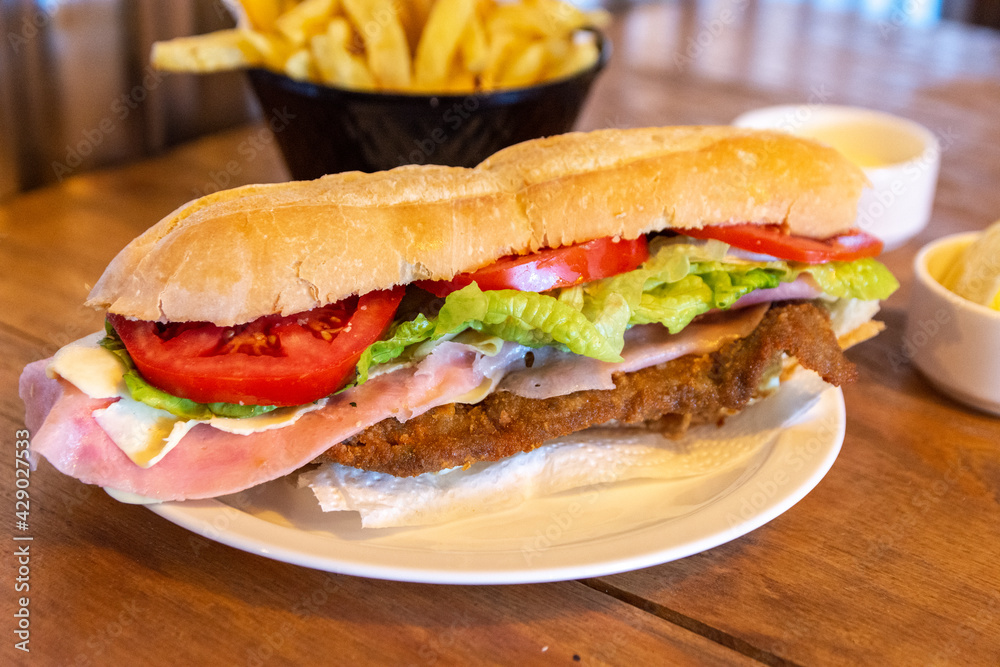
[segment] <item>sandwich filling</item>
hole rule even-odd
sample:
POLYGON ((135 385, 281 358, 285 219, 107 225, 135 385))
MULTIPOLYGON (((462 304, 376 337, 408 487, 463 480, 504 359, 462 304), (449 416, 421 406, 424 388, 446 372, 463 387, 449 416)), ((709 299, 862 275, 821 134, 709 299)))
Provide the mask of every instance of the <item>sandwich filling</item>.
MULTIPOLYGON (((118 354, 129 370, 126 379, 132 398, 184 418, 253 416, 280 406, 299 405, 318 400, 346 386, 362 385, 369 376, 420 358, 438 342, 469 335, 541 349, 553 348, 583 357, 611 363, 621 363, 626 331, 637 325, 658 324, 675 335, 704 313, 744 306, 756 301, 820 297, 871 300, 885 297, 897 283, 883 266, 869 257, 878 245, 858 245, 854 234, 846 242, 797 241, 817 257, 813 245, 825 249, 822 262, 813 264, 738 250, 716 240, 700 241, 674 235, 644 239, 604 239, 518 258, 506 258, 477 272, 434 283, 419 282, 404 295, 401 287, 288 316, 271 315, 237 327, 220 327, 207 323, 156 324, 110 315, 106 347, 118 354)), ((780 250, 794 256, 797 245, 780 250)))
MULTIPOLYGON (((107 310, 106 330, 25 368, 20 384, 34 456, 85 482, 159 501, 233 494, 323 462, 318 478, 347 474, 370 486, 373 476, 416 487, 439 485, 445 497, 456 475, 547 458, 549 440, 587 439, 603 425, 650 437, 659 449, 692 424, 718 422, 762 396, 775 395, 730 420, 735 427, 775 405, 801 405, 811 399, 793 389, 801 377, 841 384, 854 376, 840 349, 879 331, 870 318, 898 283, 876 259, 881 242, 853 227, 865 174, 834 149, 782 133, 719 127, 679 127, 571 133, 510 146, 475 167, 407 166, 376 174, 341 173, 310 181, 239 187, 191 201, 151 227, 120 251, 91 291, 87 305, 107 310), (796 365, 813 369, 776 388, 796 365)), ((324 508, 353 508, 320 500, 324 508)))
MULTIPOLYGON (((488 394, 477 404, 453 403, 433 408, 405 422, 389 417, 325 451, 319 460, 400 476, 411 476, 484 461, 494 461, 539 447, 549 440, 587 428, 613 422, 645 425, 668 434, 679 434, 692 425, 714 422, 745 407, 767 385, 768 373, 781 368, 784 355, 793 356, 800 365, 816 372, 827 382, 838 386, 855 379, 855 369, 844 357, 829 322, 829 316, 822 308, 806 303, 756 307, 742 316, 744 322, 758 320, 759 324, 745 338, 734 335, 717 349, 704 354, 689 354, 630 372, 612 371, 610 388, 586 389, 544 398, 529 398, 517 393, 517 383, 500 382, 500 390, 488 394)), ((736 332, 736 327, 727 327, 723 316, 710 325, 736 332)))
POLYGON ((654 237, 648 261, 623 273, 578 284, 561 285, 542 293, 510 289, 482 290, 475 280, 441 297, 426 296, 402 307, 383 337, 360 352, 350 388, 296 407, 204 404, 150 386, 129 362, 130 354, 110 333, 103 345, 120 360, 114 392, 92 395, 62 367, 39 362, 22 376, 22 396, 37 409, 35 428, 47 412, 50 418, 35 436, 33 451, 83 481, 159 500, 212 497, 238 491, 291 472, 311 462, 333 462, 398 476, 419 475, 532 450, 553 437, 607 423, 641 424, 674 434, 692 424, 717 421, 756 398, 789 356, 835 385, 852 379, 854 370, 842 355, 827 312, 844 304, 859 304, 865 321, 874 313, 869 306, 895 289, 896 282, 881 265, 867 257, 810 264, 754 254, 714 241, 697 241, 681 236, 654 237), (245 428, 239 426, 240 409, 250 409, 245 428), (790 305, 789 300, 810 299, 810 304, 790 305))

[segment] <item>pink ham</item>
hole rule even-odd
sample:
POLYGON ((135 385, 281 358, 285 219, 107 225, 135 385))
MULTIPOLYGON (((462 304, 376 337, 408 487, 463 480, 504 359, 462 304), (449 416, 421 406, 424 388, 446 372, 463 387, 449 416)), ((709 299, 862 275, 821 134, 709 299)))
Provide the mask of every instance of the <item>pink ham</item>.
POLYGON ((328 448, 389 416, 405 421, 437 405, 447 404, 480 386, 486 379, 497 380, 508 373, 512 390, 518 382, 531 391, 534 384, 558 387, 563 394, 584 386, 612 387, 611 373, 618 370, 633 371, 684 355, 711 351, 730 339, 750 333, 766 309, 762 307, 731 314, 721 322, 696 322, 674 337, 658 326, 636 327, 628 335, 623 364, 611 364, 583 358, 557 360, 552 368, 543 363, 526 372, 523 361, 527 348, 508 342, 497 356, 487 357, 465 345, 444 342, 416 367, 407 367, 372 378, 367 383, 331 398, 325 407, 303 415, 298 421, 285 427, 244 436, 221 431, 206 425, 197 425, 157 464, 147 469, 135 465, 107 436, 91 415, 116 399, 91 399, 64 380, 47 378, 45 371, 49 360, 38 361, 25 368, 20 381, 20 394, 27 407, 26 423, 33 433, 32 454, 43 456, 62 472, 86 482, 163 500, 206 498, 237 492, 290 473, 306 464, 328 448))
POLYGON ((291 426, 244 436, 223 432, 206 425, 197 425, 157 465, 144 469, 134 464, 108 437, 92 417, 93 411, 107 406, 113 400, 89 398, 66 381, 50 379, 45 374, 48 359, 27 366, 20 379, 20 394, 27 406, 34 456, 42 455, 60 471, 83 481, 162 500, 214 497, 236 492, 284 475, 308 463, 328 447, 385 418, 398 415, 406 419, 477 388, 484 376, 474 367, 478 355, 466 346, 447 343, 438 346, 418 368, 407 368, 374 378, 361 386, 333 397, 325 408, 305 414, 291 426), (39 416, 47 412, 43 425, 39 416))
POLYGON ((774 288, 756 290, 742 297, 732 305, 730 309, 737 309, 762 303, 769 303, 777 301, 807 299, 814 299, 823 294, 822 290, 811 276, 807 274, 802 274, 796 280, 782 284, 774 288))
POLYGON ((725 343, 748 335, 759 323, 767 309, 764 305, 727 316, 723 321, 713 323, 694 322, 677 334, 671 335, 664 326, 656 324, 636 326, 626 332, 622 363, 609 363, 552 349, 539 350, 534 353, 535 360, 531 367, 508 372, 498 388, 528 398, 541 399, 589 389, 614 389, 613 373, 636 371, 690 354, 702 354, 715 351, 725 343))

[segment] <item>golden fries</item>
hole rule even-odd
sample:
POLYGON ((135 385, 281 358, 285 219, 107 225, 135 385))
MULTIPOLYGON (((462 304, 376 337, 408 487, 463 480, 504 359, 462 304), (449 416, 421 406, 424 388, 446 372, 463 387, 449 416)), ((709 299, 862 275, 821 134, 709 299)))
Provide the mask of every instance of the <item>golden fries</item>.
POLYGON ((415 69, 415 84, 419 89, 432 90, 443 90, 445 86, 450 64, 457 50, 459 40, 475 10, 475 0, 437 0, 432 8, 416 50, 415 69))
POLYGON ((364 59, 350 51, 352 36, 351 27, 344 17, 336 17, 330 21, 326 33, 313 37, 311 45, 314 57, 323 83, 354 89, 370 90, 376 88, 376 82, 364 59))
POLYGON ((464 70, 474 75, 480 74, 487 67, 489 56, 489 46, 484 26, 478 13, 473 13, 463 31, 459 43, 459 50, 464 70))
POLYGON ((562 0, 521 0, 501 3, 496 0, 238 0, 236 29, 154 43, 151 59, 156 68, 173 71, 208 72, 261 66, 291 77, 350 89, 453 93, 473 92, 530 85, 567 76, 592 66, 600 55, 594 35, 585 29, 605 25, 608 15, 603 12, 584 12, 562 0))
POLYGON ((535 41, 528 45, 515 56, 501 75, 500 82, 500 87, 519 87, 529 85, 538 80, 544 64, 545 48, 542 42, 535 41))
POLYGON ((180 38, 164 42, 158 42, 153 45, 151 59, 153 66, 159 69, 170 71, 180 71, 213 72, 255 66, 265 64, 265 60, 256 47, 246 36, 245 31, 235 29, 219 31, 201 36, 180 38))
POLYGON ((336 8, 335 0, 305 0, 275 19, 275 28, 294 44, 301 46, 313 35, 323 32, 336 8))
POLYGON ((268 68, 279 72, 284 71, 286 62, 294 50, 294 46, 273 33, 259 32, 245 29, 242 33, 244 38, 255 50, 261 64, 268 68))
POLYGON ((399 16, 396 0, 342 0, 346 14, 362 37, 369 67, 382 88, 397 90, 403 90, 409 87, 412 79, 411 55, 399 16))
POLYGON ((548 78, 558 79, 591 66, 598 60, 600 54, 596 41, 592 39, 571 43, 568 55, 554 62, 552 67, 548 72, 548 78))
POLYGON ((435 0, 400 0, 397 4, 404 29, 411 52, 415 53, 422 32, 427 21, 435 0))
POLYGON ((240 4, 249 22, 249 28, 261 31, 268 31, 274 28, 277 18, 282 12, 282 7, 280 3, 273 0, 240 0, 240 4))
POLYGON ((284 69, 285 73, 293 79, 305 81, 314 78, 312 71, 313 65, 310 50, 303 48, 294 52, 286 59, 284 69))

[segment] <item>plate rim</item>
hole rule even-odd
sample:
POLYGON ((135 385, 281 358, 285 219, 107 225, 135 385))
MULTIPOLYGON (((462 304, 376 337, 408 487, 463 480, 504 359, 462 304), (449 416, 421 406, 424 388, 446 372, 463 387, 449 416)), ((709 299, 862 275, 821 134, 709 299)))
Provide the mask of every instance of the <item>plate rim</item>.
MULTIPOLYGON (((151 511, 179 526, 213 541, 268 558, 313 569, 362 577, 416 583, 475 585, 540 583, 610 575, 657 565, 693 555, 739 538, 781 515, 805 497, 826 475, 840 452, 846 432, 846 412, 842 389, 830 386, 824 390, 815 404, 792 424, 782 427, 779 437, 756 468, 736 485, 689 513, 658 522, 641 530, 653 530, 666 521, 685 523, 704 519, 705 508, 712 507, 716 513, 756 479, 778 464, 779 452, 796 445, 788 441, 791 430, 824 418, 833 420, 835 428, 829 433, 799 481, 768 499, 752 515, 724 528, 715 527, 692 539, 614 558, 538 567, 499 569, 481 566, 461 567, 450 561, 436 567, 366 562, 362 557, 366 552, 412 551, 412 547, 396 547, 385 544, 364 546, 335 537, 273 523, 215 499, 164 503, 147 506, 151 511), (337 552, 316 553, 333 544, 337 552)), ((459 551, 442 553, 474 553, 473 560, 496 552, 465 552, 459 551)), ((582 545, 556 545, 561 550, 579 549, 582 545)))

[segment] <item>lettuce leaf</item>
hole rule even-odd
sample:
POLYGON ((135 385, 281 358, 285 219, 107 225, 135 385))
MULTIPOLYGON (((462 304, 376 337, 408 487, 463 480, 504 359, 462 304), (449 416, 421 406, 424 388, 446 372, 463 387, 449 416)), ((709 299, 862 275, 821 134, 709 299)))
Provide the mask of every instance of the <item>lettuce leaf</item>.
POLYGON ((611 313, 599 319, 599 325, 571 305, 553 296, 545 294, 512 290, 482 291, 473 283, 448 296, 437 316, 434 338, 456 333, 469 328, 490 335, 531 347, 560 344, 574 353, 607 361, 621 361, 620 353, 624 340, 615 340, 623 335, 627 322, 611 313))
POLYGON ((387 363, 399 357, 407 347, 417 344, 429 339, 434 334, 435 324, 419 313, 413 320, 396 323, 392 329, 392 333, 387 339, 378 341, 369 346, 362 354, 357 365, 357 379, 350 386, 361 384, 367 381, 369 370, 372 366, 387 363))
POLYGON ((678 333, 697 316, 715 308, 728 308, 741 297, 754 290, 778 286, 787 270, 787 263, 779 262, 766 264, 724 260, 728 246, 714 240, 703 244, 684 242, 683 237, 673 237, 654 244, 651 258, 640 268, 622 275, 593 282, 584 287, 586 298, 582 308, 584 313, 591 314, 614 295, 621 295, 632 309, 628 324, 661 323, 672 333, 678 333))
POLYGON ((839 298, 853 298, 865 300, 885 299, 899 287, 899 283, 884 265, 870 257, 850 262, 832 262, 822 265, 810 266, 801 272, 808 272, 820 286, 826 294, 839 298))
POLYGON ((464 331, 472 330, 530 347, 555 346, 605 361, 619 361, 626 329, 635 324, 660 323, 676 334, 699 315, 714 309, 726 309, 754 290, 773 288, 809 272, 825 293, 835 298, 885 299, 899 284, 883 265, 872 259, 814 265, 780 261, 757 262, 725 257, 728 246, 716 241, 693 243, 681 236, 657 240, 650 259, 641 267, 628 273, 543 294, 511 290, 483 291, 474 283, 447 296, 436 316, 419 315, 412 321, 397 323, 386 340, 375 343, 361 356, 356 384, 365 381, 372 366, 401 357, 410 346, 445 339, 464 331))
MULTIPOLYGON (((726 309, 754 290, 773 288, 809 273, 826 295, 835 298, 884 299, 898 288, 898 282, 884 266, 873 259, 812 265, 776 260, 763 262, 727 257, 728 245, 717 241, 698 242, 681 236, 653 240, 650 259, 641 267, 627 273, 581 285, 540 293, 511 290, 481 291, 475 282, 447 296, 436 314, 418 314, 415 318, 394 323, 386 337, 366 348, 357 365, 357 376, 349 387, 366 382, 373 368, 397 360, 405 362, 425 355, 439 341, 474 333, 531 347, 554 346, 603 361, 620 361, 625 331, 632 325, 658 322, 676 334, 699 315, 714 309, 726 309)), ((120 340, 108 324, 108 337, 101 343, 120 357, 128 368, 125 380, 134 398, 182 417, 204 419, 214 415, 229 417, 252 416, 273 410, 274 406, 244 406, 222 403, 202 404, 173 396, 146 383, 139 375, 120 340)))
POLYGON ((246 405, 218 402, 205 404, 176 396, 150 385, 139 373, 119 336, 107 320, 104 325, 106 334, 99 344, 117 356, 127 369, 124 375, 124 381, 133 399, 185 419, 207 420, 214 417, 235 418, 253 417, 274 410, 277 406, 246 405))
POLYGON ((125 372, 124 380, 133 399, 185 419, 208 420, 217 417, 238 419, 256 416, 273 411, 278 406, 244 405, 221 402, 201 403, 174 395, 153 386, 146 381, 135 369, 125 372))

